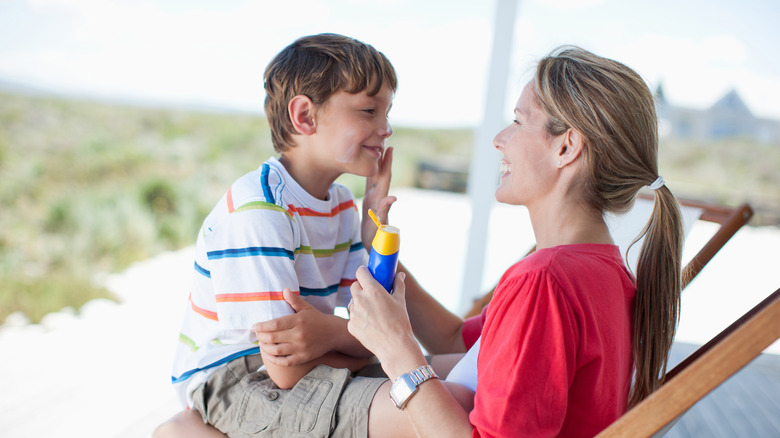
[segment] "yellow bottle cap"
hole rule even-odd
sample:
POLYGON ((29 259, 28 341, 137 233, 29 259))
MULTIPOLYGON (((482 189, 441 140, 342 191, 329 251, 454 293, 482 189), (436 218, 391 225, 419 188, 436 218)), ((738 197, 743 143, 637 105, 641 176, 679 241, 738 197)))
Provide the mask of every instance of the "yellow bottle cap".
POLYGON ((400 245, 400 230, 396 227, 388 225, 382 225, 378 230, 372 242, 372 248, 378 253, 382 255, 390 255, 399 251, 400 245))
POLYGON ((400 245, 400 230, 396 227, 388 225, 382 225, 372 210, 368 209, 368 214, 378 227, 377 232, 372 242, 372 248, 378 253, 382 255, 390 255, 399 251, 400 245))

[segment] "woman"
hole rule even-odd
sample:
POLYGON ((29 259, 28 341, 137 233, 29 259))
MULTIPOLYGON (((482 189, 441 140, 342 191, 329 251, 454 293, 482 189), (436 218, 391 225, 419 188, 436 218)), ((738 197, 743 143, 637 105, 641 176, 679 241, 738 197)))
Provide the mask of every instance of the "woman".
MULTIPOLYGON (((528 207, 538 249, 505 272, 483 316, 463 322, 433 301, 405 271, 397 275, 393 296, 386 293, 363 267, 358 270, 350 305, 349 332, 375 354, 390 380, 379 388, 368 407, 368 434, 372 437, 417 435, 422 437, 493 436, 593 436, 662 384, 679 311, 682 236, 680 215, 675 198, 657 174, 657 123, 652 95, 641 77, 626 66, 575 47, 561 47, 539 62, 534 79, 526 86, 516 104, 514 121, 494 138, 494 145, 502 154, 502 176, 495 194, 497 201, 528 207), (655 207, 646 228, 635 280, 624 264, 602 217, 607 212, 624 212, 631 207, 638 191, 648 185, 655 193, 655 207), (432 353, 469 351, 467 357, 477 357, 476 368, 464 359, 445 383, 433 377, 417 341, 432 353), (476 389, 472 405, 468 385, 476 389)), ((369 206, 382 196, 366 195, 369 206)), ((389 181, 375 181, 384 188, 389 181)))

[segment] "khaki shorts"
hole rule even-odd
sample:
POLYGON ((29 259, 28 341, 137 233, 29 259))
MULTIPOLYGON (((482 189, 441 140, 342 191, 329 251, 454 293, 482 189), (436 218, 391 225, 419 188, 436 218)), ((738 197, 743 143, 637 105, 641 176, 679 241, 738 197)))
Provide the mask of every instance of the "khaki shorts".
POLYGON ((321 365, 312 370, 290 390, 279 389, 271 380, 266 371, 256 371, 263 364, 260 355, 256 354, 233 360, 217 371, 193 393, 194 407, 203 417, 204 421, 232 437, 336 437, 365 438, 368 432, 368 411, 375 392, 387 378, 352 377, 348 369, 335 369, 321 365))

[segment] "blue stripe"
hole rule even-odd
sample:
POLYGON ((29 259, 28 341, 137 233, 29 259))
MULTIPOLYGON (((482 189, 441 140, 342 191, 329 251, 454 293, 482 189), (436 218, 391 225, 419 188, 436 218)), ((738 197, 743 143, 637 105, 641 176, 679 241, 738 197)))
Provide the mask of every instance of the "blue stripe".
POLYGON ((255 256, 269 256, 286 257, 294 261, 294 252, 284 248, 274 247, 247 247, 248 248, 225 249, 227 250, 211 251, 207 252, 207 256, 209 260, 228 258, 255 256))
POLYGON ((255 347, 250 349, 238 352, 228 356, 218 361, 201 368, 194 369, 186 372, 177 378, 172 376, 171 379, 173 384, 182 382, 186 380, 196 373, 204 370, 219 366, 237 358, 253 354, 259 353, 260 351, 259 347, 255 347))
POLYGON ((284 189, 285 185, 285 180, 278 170, 275 167, 271 169, 276 176, 279 181, 276 187, 275 192, 275 200, 279 200, 278 201, 277 205, 284 206, 282 199, 282 193, 284 189))
POLYGON ((265 198, 266 196, 266 201, 270 203, 275 204, 275 200, 269 185, 269 176, 270 168, 269 164, 265 163, 262 165, 261 178, 261 185, 265 198))
POLYGON ((195 261, 194 266, 195 270, 199 273, 206 277, 211 278, 211 276, 210 271, 207 270, 202 267, 196 262, 195 261))
POLYGON ((362 242, 357 242, 359 243, 352 244, 349 251, 352 252, 358 251, 362 249, 363 249, 363 247, 362 242))
POLYGON ((335 284, 324 288, 313 288, 299 287, 301 296, 327 296, 337 292, 339 288, 339 284, 335 284))

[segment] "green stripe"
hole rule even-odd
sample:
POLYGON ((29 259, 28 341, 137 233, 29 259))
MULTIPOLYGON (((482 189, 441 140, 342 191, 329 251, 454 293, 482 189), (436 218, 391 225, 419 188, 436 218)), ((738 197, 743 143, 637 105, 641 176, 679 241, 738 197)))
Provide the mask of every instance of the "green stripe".
POLYGON ((258 209, 272 210, 281 212, 285 213, 288 217, 292 218, 293 216, 288 210, 278 205, 267 202, 261 201, 253 201, 242 205, 234 210, 234 213, 239 212, 258 209))
POLYGON ((197 345, 193 340, 182 333, 180 333, 179 336, 179 341, 183 343, 189 347, 191 351, 196 352, 199 348, 197 345))
POLYGON ((302 246, 294 250, 295 254, 308 254, 312 255, 317 258, 328 257, 333 255, 338 252, 349 251, 351 247, 351 240, 344 243, 338 244, 332 249, 313 249, 309 246, 302 246))

